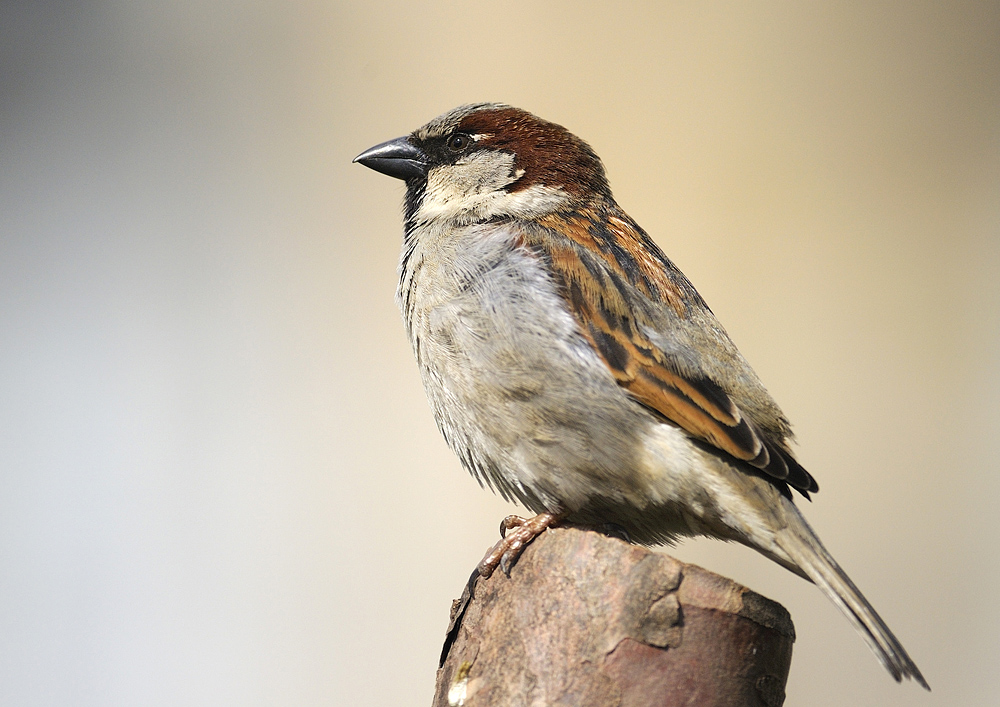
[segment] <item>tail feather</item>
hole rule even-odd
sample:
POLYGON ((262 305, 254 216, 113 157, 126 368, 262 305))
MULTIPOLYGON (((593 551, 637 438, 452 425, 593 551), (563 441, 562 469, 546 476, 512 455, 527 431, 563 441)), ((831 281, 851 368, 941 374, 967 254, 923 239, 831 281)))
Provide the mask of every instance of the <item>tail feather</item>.
POLYGON ((776 535, 777 544, 808 578, 823 591, 852 623, 885 667, 897 682, 904 677, 913 679, 926 689, 931 690, 921 673, 899 641, 867 600, 826 549, 798 511, 793 506, 789 517, 790 525, 776 535))

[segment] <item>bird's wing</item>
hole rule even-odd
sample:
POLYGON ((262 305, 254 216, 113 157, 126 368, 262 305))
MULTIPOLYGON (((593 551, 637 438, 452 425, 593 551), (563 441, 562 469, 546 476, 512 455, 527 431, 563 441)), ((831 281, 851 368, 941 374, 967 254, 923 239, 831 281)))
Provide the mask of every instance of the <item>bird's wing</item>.
POLYGON ((544 254, 568 306, 584 334, 606 364, 617 381, 636 400, 699 439, 756 468, 777 481, 786 483, 806 495, 819 489, 814 479, 791 455, 779 434, 769 434, 751 421, 721 385, 703 373, 692 370, 652 340, 664 307, 672 308, 676 321, 691 317, 690 309, 708 309, 698 294, 642 230, 622 211, 599 214, 584 212, 554 216, 544 221, 548 235, 540 252, 544 254))

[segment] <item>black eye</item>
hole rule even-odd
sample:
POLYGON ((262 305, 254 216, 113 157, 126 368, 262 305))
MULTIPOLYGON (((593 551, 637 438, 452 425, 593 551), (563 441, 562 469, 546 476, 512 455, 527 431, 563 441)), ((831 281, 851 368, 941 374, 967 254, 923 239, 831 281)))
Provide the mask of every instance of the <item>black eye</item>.
POLYGON ((449 149, 455 152, 459 152, 464 150, 473 142, 469 135, 461 133, 455 133, 448 139, 447 144, 449 149))

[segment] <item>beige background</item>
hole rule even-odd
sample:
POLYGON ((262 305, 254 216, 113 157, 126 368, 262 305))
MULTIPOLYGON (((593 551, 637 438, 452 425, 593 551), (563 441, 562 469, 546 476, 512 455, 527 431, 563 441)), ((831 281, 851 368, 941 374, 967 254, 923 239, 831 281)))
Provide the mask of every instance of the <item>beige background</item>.
POLYGON ((709 541, 686 542, 676 554, 742 581, 789 607, 798 633, 788 705, 994 705, 1000 688, 998 404, 1000 400, 1000 6, 996 3, 651 3, 610 10, 611 3, 166 2, 50 1, 0 5, 0 705, 427 705, 448 608, 509 508, 475 486, 437 436, 393 302, 403 185, 349 162, 359 152, 463 102, 502 99, 570 127, 603 155, 618 199, 695 282, 797 427, 801 458, 823 487, 806 515, 911 651, 935 691, 895 685, 820 591, 747 550, 709 541))

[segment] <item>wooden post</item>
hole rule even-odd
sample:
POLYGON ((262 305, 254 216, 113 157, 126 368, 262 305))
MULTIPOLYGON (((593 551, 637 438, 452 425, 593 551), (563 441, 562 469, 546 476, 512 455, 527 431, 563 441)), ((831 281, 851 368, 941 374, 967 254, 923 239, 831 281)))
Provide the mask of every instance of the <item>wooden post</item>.
POLYGON ((701 707, 779 707, 783 702, 795 631, 785 608, 731 581, 665 555, 593 532, 568 527, 547 530, 526 549, 507 578, 499 571, 486 581, 473 574, 463 598, 455 602, 438 673, 433 707, 519 707, 523 706, 638 707, 694 705, 701 707))

